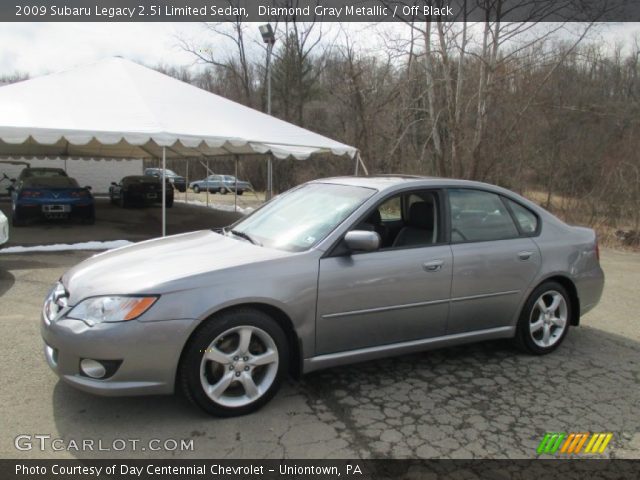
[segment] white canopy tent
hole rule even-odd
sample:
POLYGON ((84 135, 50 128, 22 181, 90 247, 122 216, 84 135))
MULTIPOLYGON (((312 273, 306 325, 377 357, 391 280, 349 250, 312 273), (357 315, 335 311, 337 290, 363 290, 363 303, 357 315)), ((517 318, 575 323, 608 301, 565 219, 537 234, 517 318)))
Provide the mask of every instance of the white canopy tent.
MULTIPOLYGON (((357 149, 262 113, 122 58, 111 58, 85 66, 0 87, 0 157, 162 158, 164 172, 167 158, 184 159, 198 157, 204 158, 233 154, 271 154, 277 159, 293 158, 303 160, 316 153, 329 153, 350 158, 360 162, 357 149)), ((166 234, 166 213, 163 194, 163 217, 162 234, 166 234)))

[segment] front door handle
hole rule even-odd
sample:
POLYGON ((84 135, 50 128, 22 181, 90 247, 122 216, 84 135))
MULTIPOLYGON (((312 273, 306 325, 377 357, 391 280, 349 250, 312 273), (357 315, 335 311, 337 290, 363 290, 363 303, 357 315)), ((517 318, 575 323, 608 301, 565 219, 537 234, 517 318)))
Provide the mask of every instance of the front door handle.
POLYGON ((530 258, 533 254, 533 252, 529 251, 522 251, 518 253, 518 258, 523 261, 529 260, 530 258))
POLYGON ((435 260, 427 262, 426 261, 423 265, 424 270, 430 272, 435 272, 441 270, 442 267, 444 262, 443 260, 439 259, 440 260, 435 260))

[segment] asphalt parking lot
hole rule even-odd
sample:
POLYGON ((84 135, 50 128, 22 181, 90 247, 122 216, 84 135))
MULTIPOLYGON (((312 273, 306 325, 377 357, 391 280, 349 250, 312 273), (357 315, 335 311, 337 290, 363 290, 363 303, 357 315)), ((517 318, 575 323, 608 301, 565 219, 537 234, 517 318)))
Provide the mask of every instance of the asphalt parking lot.
POLYGON ((522 354, 503 341, 447 349, 328 370, 309 375, 301 381, 289 381, 271 403, 253 415, 231 419, 209 418, 177 396, 157 397, 102 398, 80 392, 60 382, 45 364, 39 330, 39 313, 46 290, 68 268, 93 252, 0 254, 0 351, 2 422, 0 458, 54 457, 105 458, 121 457, 240 458, 407 458, 531 458, 545 431, 613 432, 614 436, 605 456, 621 458, 640 458, 640 340, 637 287, 640 282, 640 255, 604 250, 602 262, 608 279, 602 304, 583 319, 583 325, 571 331, 564 345, 551 356, 535 357, 522 354), (109 448, 115 439, 140 439, 139 446, 151 439, 193 439, 194 451, 134 451, 128 446, 123 452, 113 451, 16 451, 13 439, 20 434, 42 434, 67 441, 100 440, 109 448))

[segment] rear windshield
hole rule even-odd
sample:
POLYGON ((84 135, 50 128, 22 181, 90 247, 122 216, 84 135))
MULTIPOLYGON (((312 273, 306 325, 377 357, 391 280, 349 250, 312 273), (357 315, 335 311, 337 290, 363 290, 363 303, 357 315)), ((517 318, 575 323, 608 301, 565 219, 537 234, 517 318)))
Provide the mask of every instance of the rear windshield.
POLYGON ((23 177, 27 178, 36 177, 46 177, 67 176, 66 172, 61 169, 25 169, 23 173, 23 177))
POLYGON ((45 176, 43 177, 37 176, 35 177, 31 177, 24 179, 23 184, 24 187, 41 188, 78 188, 79 186, 76 180, 72 178, 64 176, 45 176))
POLYGON ((138 183, 143 184, 158 184, 160 181, 158 177, 152 176, 132 176, 123 178, 123 183, 130 184, 134 184, 138 183))

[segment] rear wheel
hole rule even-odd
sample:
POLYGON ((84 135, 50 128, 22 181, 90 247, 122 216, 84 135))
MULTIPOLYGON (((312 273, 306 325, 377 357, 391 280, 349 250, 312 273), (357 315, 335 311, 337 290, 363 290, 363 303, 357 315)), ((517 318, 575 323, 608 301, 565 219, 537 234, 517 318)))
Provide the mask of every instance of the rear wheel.
POLYGON ((198 185, 194 185, 193 188, 194 193, 200 193, 200 189, 198 185))
POLYGON ((228 193, 228 189, 224 187, 221 187, 219 191, 222 194, 226 195, 228 193))
POLYGON ((538 355, 550 353, 560 345, 568 333, 571 316, 571 305, 570 298, 565 288, 557 282, 545 282, 534 290, 525 304, 519 319, 516 336, 516 340, 519 346, 530 353, 538 355))
POLYGON ((182 390, 191 401, 208 413, 217 416, 234 416, 247 414, 257 410, 269 401, 276 393, 287 370, 288 356, 288 346, 285 334, 277 323, 265 313, 251 309, 239 309, 223 313, 209 320, 188 343, 179 373, 182 390))

